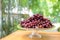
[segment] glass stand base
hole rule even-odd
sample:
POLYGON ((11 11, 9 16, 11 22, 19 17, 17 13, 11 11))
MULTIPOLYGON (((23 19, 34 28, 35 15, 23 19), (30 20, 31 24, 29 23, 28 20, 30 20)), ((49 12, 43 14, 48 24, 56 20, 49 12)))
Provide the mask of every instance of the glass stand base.
POLYGON ((33 33, 29 35, 29 38, 35 38, 33 37, 42 38, 42 35, 41 35, 37 33, 33 33))

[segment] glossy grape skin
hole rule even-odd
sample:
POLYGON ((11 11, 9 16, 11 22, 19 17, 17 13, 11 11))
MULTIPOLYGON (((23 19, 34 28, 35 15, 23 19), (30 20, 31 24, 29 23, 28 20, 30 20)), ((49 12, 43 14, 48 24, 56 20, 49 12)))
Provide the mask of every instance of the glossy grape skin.
POLYGON ((21 26, 25 28, 51 28, 53 26, 49 19, 45 18, 41 15, 40 14, 36 14, 34 15, 31 17, 30 17, 27 19, 23 21, 21 21, 21 26))

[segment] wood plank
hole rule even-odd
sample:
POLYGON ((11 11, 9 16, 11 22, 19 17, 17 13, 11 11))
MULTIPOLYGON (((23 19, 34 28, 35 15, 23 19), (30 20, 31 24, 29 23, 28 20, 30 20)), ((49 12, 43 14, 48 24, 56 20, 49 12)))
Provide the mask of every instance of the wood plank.
POLYGON ((23 31, 19 30, 15 32, 1 39, 2 40, 60 40, 60 32, 42 32, 38 31, 38 33, 42 35, 42 38, 34 37, 32 38, 28 38, 30 37, 26 35, 32 34, 30 33, 33 31, 23 31))

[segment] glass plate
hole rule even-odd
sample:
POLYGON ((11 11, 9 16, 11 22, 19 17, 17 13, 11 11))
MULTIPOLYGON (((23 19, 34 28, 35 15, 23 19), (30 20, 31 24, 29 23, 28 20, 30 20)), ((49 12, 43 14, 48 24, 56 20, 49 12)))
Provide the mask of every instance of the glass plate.
POLYGON ((27 36, 30 38, 37 37, 42 38, 42 35, 38 33, 38 31, 49 32, 54 30, 55 28, 55 26, 54 26, 51 28, 24 28, 20 27, 20 24, 17 26, 21 28, 20 29, 27 31, 32 31, 32 33, 27 36))

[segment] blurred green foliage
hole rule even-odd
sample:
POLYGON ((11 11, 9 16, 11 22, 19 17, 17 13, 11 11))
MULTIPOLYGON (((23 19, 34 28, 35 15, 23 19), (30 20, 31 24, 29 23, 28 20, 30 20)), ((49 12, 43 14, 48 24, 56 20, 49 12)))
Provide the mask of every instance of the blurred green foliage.
MULTIPOLYGON (((3 19, 2 23, 2 27, 3 31, 2 32, 3 36, 6 35, 10 34, 10 33, 19 29, 20 28, 16 26, 18 25, 20 21, 18 19, 22 18, 20 17, 17 19, 15 17, 15 20, 13 16, 13 24, 11 26, 11 19, 10 21, 11 15, 14 15, 12 14, 11 14, 10 10, 11 10, 17 6, 19 11, 21 11, 21 8, 28 7, 26 8, 31 9, 34 14, 39 13, 46 17, 48 17, 51 21, 52 22, 56 22, 54 23, 59 22, 60 22, 60 0, 2 0, 2 21, 3 19), (6 13, 5 10, 9 11, 6 13), (7 19, 6 19, 6 15, 7 17, 7 19), (7 20, 8 20, 9 21, 5 21, 7 20), (3 34, 3 32, 4 32, 4 33, 3 34)), ((20 16, 21 16, 22 15, 17 14, 20 16)))

